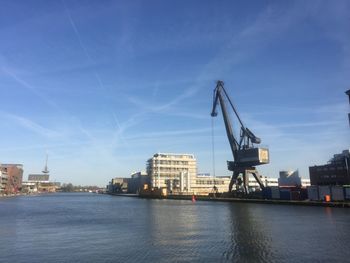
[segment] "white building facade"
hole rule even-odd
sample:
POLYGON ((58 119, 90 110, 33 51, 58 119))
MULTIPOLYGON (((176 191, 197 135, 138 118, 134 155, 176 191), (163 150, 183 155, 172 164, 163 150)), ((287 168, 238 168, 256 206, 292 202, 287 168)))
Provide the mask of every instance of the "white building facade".
POLYGON ((193 154, 186 154, 164 153, 156 153, 147 162, 147 173, 150 177, 151 187, 158 188, 163 188, 165 187, 173 189, 181 188, 184 191, 189 191, 191 187, 191 178, 195 178, 197 171, 197 165, 196 160, 193 154))

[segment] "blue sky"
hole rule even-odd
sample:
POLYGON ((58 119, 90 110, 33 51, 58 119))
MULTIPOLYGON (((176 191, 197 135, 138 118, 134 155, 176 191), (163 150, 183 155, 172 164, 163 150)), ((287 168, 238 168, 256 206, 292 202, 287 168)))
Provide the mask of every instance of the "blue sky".
MULTIPOLYGON (((350 86, 350 1, 67 1, 11 1, 1 1, 0 16, 0 83, 1 99, 0 110, 1 130, 0 163, 24 163, 24 179, 30 173, 41 172, 48 152, 52 180, 86 185, 90 184, 105 185, 113 177, 128 177, 132 171, 145 170, 146 160, 157 152, 182 152, 195 154, 198 164, 198 172, 213 172, 212 157, 211 117, 212 95, 216 80, 222 79, 244 122, 270 149, 271 163, 258 168, 262 174, 276 178, 280 169, 298 169, 304 178, 308 178, 308 165, 326 163, 332 155, 350 147, 350 131, 347 119, 348 101, 344 93, 350 86)), ((226 168, 226 160, 232 159, 221 116, 214 120, 216 175, 230 175, 226 168)))

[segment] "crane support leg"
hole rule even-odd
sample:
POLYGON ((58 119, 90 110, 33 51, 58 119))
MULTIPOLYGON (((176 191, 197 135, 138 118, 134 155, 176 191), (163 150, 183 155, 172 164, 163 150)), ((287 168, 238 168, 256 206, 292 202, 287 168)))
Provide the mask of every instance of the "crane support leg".
POLYGON ((261 179, 260 178, 260 177, 257 171, 253 172, 252 173, 254 177, 258 183, 261 189, 264 189, 265 187, 261 179))
POLYGON ((244 171, 243 174, 243 181, 244 193, 247 194, 249 193, 249 188, 248 190, 249 182, 249 173, 246 171, 244 171))
POLYGON ((233 186, 235 183, 236 185, 237 177, 239 176, 239 172, 235 171, 232 176, 231 179, 229 186, 229 191, 231 194, 233 186))

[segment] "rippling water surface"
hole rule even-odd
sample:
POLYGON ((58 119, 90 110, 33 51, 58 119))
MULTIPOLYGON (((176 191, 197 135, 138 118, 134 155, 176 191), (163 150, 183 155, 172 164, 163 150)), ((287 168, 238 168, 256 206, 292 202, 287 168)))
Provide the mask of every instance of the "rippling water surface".
POLYGON ((49 195, 0 199, 0 262, 347 262, 350 257, 350 210, 337 208, 301 207, 274 205, 204 202, 198 202, 170 200, 153 200, 92 194, 55 194, 49 195))

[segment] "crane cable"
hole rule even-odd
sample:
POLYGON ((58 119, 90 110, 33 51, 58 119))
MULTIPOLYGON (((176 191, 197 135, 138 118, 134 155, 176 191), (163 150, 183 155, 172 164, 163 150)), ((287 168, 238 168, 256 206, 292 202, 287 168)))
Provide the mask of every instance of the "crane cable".
POLYGON ((215 164, 215 150, 214 133, 214 118, 211 118, 211 123, 212 133, 211 131, 212 139, 212 163, 214 183, 213 189, 216 189, 215 181, 216 177, 215 164))

